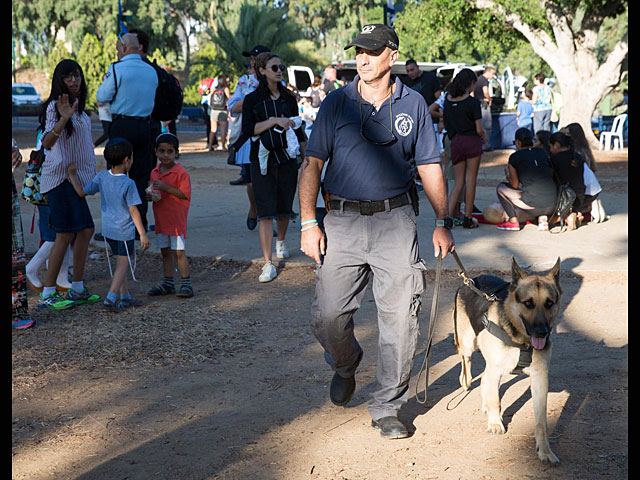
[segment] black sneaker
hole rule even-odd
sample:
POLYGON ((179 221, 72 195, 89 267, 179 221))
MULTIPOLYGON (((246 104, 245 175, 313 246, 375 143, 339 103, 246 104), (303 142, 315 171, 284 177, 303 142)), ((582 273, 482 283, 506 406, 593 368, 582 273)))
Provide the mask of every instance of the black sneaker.
POLYGON ((104 236, 100 233, 95 233, 93 238, 97 241, 104 241, 104 236))
POLYGON ((229 182, 230 185, 243 185, 247 183, 242 177, 241 177, 237 179, 229 182))

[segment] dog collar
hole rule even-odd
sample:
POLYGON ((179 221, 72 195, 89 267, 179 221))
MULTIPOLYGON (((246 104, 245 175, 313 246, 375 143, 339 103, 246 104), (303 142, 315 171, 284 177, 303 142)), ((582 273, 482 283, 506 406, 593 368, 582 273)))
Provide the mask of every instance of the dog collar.
POLYGON ((486 312, 483 316, 482 322, 486 330, 507 345, 513 347, 520 349, 520 353, 518 363, 515 368, 511 372, 511 374, 519 375, 523 374, 523 369, 529 367, 532 362, 532 355, 533 347, 529 345, 514 342, 510 336, 505 332, 503 328, 488 319, 488 315, 486 312))

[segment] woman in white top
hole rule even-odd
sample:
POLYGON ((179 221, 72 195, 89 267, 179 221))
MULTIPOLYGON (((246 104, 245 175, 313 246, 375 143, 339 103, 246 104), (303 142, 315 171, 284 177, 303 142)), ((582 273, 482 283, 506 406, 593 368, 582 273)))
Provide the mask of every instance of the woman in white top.
POLYGON ((58 64, 54 71, 50 96, 43 105, 39 119, 42 132, 42 144, 45 149, 46 160, 43 164, 40 179, 41 193, 46 194, 51 211, 50 224, 57 236, 49 258, 49 266, 41 295, 41 307, 58 311, 80 303, 92 303, 99 300, 99 295, 91 295, 83 283, 83 275, 89 244, 94 232, 94 223, 86 199, 78 196, 66 175, 69 164, 75 164, 80 182, 84 188, 97 173, 91 130, 90 119, 84 110, 87 97, 87 87, 80 65, 73 60, 65 59, 58 64), (56 291, 56 279, 68 246, 75 234, 73 285, 64 300, 56 291))

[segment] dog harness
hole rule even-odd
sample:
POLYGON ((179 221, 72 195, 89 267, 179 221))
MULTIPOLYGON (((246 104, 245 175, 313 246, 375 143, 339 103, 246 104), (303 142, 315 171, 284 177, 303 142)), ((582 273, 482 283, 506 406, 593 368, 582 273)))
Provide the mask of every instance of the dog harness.
POLYGON ((532 361, 532 346, 527 346, 527 345, 514 342, 504 330, 503 328, 488 319, 488 314, 485 312, 482 319, 482 322, 486 330, 507 345, 513 347, 519 348, 520 352, 518 364, 516 366, 510 373, 516 375, 523 375, 523 369, 531 365, 532 361))

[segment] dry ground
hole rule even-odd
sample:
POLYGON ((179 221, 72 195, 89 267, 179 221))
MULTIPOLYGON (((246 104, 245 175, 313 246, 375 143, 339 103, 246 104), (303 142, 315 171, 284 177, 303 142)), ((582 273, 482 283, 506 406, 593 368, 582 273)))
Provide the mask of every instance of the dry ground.
MULTIPOLYGON (((480 408, 479 379, 484 361, 479 353, 474 356, 472 389, 465 394, 458 385, 459 365, 452 346, 451 304, 461 279, 447 271, 443 276, 426 407, 416 401, 414 394, 426 341, 433 280, 423 298, 421 333, 411 386, 412 398, 400 414, 414 433, 409 439, 386 441, 370 428, 366 404, 375 385, 377 327, 372 295, 368 292, 356 317, 356 334, 366 352, 357 374, 358 390, 348 409, 333 406, 327 398, 331 373, 309 328, 309 307, 313 296, 314 270, 310 267, 281 264, 278 279, 270 284, 258 284, 259 266, 204 257, 190 259, 196 296, 191 299, 145 297, 144 292, 157 281, 161 268, 157 254, 140 254, 136 274, 140 281, 131 287, 147 304, 127 313, 105 312, 99 304, 79 306, 64 312, 39 311, 34 294, 29 300, 38 327, 24 332, 12 332, 12 478, 16 480, 75 479, 170 479, 175 480, 250 479, 394 480, 399 479, 623 479, 628 477, 628 393, 627 274, 618 272, 562 273, 564 311, 554 334, 548 412, 551 446, 562 462, 556 469, 540 464, 535 451, 533 410, 527 377, 506 377, 501 390, 507 434, 495 437, 485 432, 486 419, 480 408)), ((107 291, 105 258, 89 258, 85 278, 96 292, 107 291)), ((612 177, 626 176, 626 164, 603 161, 599 180, 610 167, 612 177)), ((198 152, 199 143, 185 142, 185 155, 198 152)), ((508 278, 507 270, 493 273, 508 278)), ((417 397, 425 396, 421 384, 417 397)))

